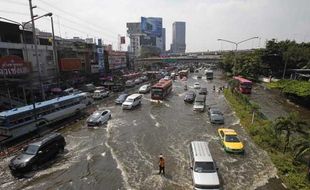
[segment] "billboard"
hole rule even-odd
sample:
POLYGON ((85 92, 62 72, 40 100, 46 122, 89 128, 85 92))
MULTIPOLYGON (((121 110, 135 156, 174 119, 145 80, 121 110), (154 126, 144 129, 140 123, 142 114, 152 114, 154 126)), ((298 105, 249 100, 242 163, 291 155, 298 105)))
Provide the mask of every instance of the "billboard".
POLYGON ((24 61, 24 60, 17 56, 11 55, 9 56, 5 56, 0 58, 0 76, 15 76, 19 75, 28 74, 29 73, 31 69, 29 64, 25 62, 24 61))
POLYGON ((100 39, 98 39, 98 45, 97 49, 98 61, 99 71, 100 75, 103 75, 104 73, 104 50, 102 46, 102 40, 100 39))
POLYGON ((160 37, 162 36, 162 18, 154 17, 141 17, 141 32, 151 36, 160 37))
POLYGON ((63 58, 61 59, 60 60, 60 67, 61 71, 72 71, 81 70, 82 66, 81 61, 79 58, 63 58))

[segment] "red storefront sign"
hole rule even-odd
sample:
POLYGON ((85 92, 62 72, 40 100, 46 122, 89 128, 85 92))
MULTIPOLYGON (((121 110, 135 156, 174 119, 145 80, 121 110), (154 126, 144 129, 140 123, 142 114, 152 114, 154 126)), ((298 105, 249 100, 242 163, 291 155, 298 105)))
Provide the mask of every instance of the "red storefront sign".
POLYGON ((81 60, 78 58, 62 58, 60 61, 60 65, 61 71, 74 71, 81 70, 82 68, 81 60))
POLYGON ((28 74, 30 71, 30 64, 25 62, 24 61, 24 60, 19 57, 14 55, 9 55, 11 56, 5 56, 0 58, 0 76, 4 75, 7 76, 14 76, 28 74))

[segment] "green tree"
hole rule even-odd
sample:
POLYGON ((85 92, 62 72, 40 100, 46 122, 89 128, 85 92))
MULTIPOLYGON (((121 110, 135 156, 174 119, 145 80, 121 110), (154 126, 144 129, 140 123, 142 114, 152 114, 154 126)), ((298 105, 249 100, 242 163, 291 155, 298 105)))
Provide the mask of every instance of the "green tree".
POLYGON ((290 144, 291 135, 297 133, 306 135, 307 134, 308 134, 305 128, 307 124, 305 121, 301 121, 297 113, 296 112, 292 112, 294 113, 290 113, 287 117, 281 117, 277 118, 274 124, 275 130, 276 130, 278 134, 283 134, 281 133, 285 132, 285 143, 283 151, 283 153, 285 153, 289 144, 290 144))

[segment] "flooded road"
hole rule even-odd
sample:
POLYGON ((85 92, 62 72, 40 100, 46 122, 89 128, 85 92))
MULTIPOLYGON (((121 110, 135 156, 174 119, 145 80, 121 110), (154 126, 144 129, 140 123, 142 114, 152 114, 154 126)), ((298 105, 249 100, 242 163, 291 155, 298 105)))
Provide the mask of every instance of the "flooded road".
MULTIPOLYGON (((270 179, 276 176, 276 170, 266 152, 255 145, 240 125, 238 120, 228 105, 223 95, 211 90, 213 85, 223 86, 224 82, 220 80, 218 75, 215 75, 216 79, 211 82, 204 79, 196 79, 193 73, 188 80, 188 85, 192 91, 194 82, 199 81, 202 87, 206 86, 210 90, 207 99, 207 105, 216 105, 224 112, 225 124, 220 126, 210 124, 207 113, 196 113, 192 111, 192 104, 185 104, 183 100, 185 92, 181 81, 175 81, 173 85, 173 91, 166 101, 158 104, 150 101, 150 94, 144 95, 142 105, 131 111, 123 111, 120 106, 115 106, 112 100, 97 106, 112 110, 112 118, 106 126, 90 129, 86 127, 84 119, 62 130, 67 142, 66 150, 63 155, 59 155, 56 160, 36 172, 28 174, 28 178, 16 179, 11 176, 8 166, 8 162, 12 157, 1 160, 0 165, 0 189, 109 189, 141 189, 145 190, 178 189, 193 189, 188 156, 188 147, 190 142, 194 140, 208 141, 211 152, 219 168, 220 179, 224 189, 241 189, 256 189, 264 185, 270 179), (229 127, 235 129, 245 144, 245 155, 234 155, 225 153, 220 143, 216 132, 218 127, 229 127), (162 152, 166 160, 166 177, 158 175, 158 156, 162 152)), ((261 189, 279 189, 276 185, 261 189)))

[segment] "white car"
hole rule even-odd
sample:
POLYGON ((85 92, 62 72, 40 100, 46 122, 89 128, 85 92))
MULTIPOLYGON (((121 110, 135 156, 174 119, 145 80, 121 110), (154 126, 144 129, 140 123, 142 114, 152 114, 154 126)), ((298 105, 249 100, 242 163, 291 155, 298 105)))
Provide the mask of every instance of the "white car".
POLYGON ((139 93, 147 93, 151 90, 151 86, 148 84, 144 85, 142 85, 139 89, 139 93))
POLYGON ((127 80, 125 84, 126 87, 131 87, 135 86, 135 82, 132 80, 127 80))
POLYGON ((171 77, 170 76, 166 76, 165 75, 164 80, 171 80, 171 77))
POLYGON ((87 125, 90 126, 96 126, 106 123, 111 117, 111 111, 109 110, 97 110, 99 111, 95 111, 87 120, 87 125))
POLYGON ((104 98, 109 96, 109 91, 103 90, 95 90, 93 96, 94 99, 99 99, 104 98))
POLYGON ((195 82, 194 85, 194 89, 200 89, 200 83, 199 82, 195 82))

